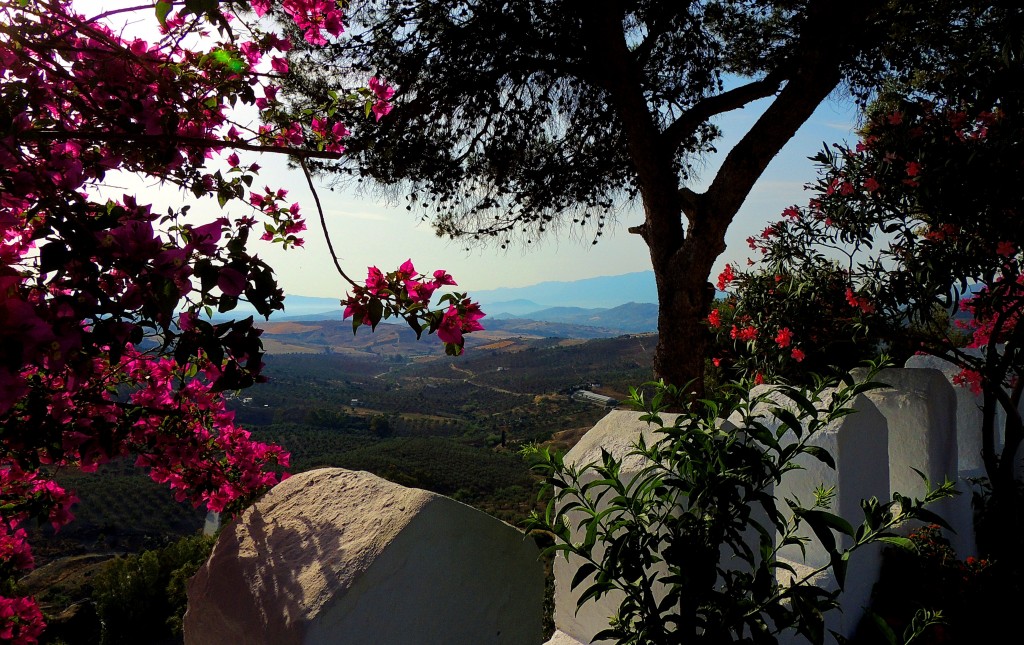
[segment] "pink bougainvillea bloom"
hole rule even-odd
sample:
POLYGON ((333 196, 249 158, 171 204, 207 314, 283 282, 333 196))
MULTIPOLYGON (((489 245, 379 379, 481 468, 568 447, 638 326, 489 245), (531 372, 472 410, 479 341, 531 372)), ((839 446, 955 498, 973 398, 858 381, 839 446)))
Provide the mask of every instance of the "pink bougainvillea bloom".
POLYGON ((383 101, 376 101, 371 109, 377 121, 378 121, 392 111, 393 105, 390 103, 383 101))
POLYGON ((395 90, 384 81, 377 77, 371 77, 368 83, 371 90, 379 100, 385 101, 393 97, 395 90))
POLYGON ((478 303, 475 303, 467 301, 463 301, 463 316, 462 331, 466 333, 483 330, 483 325, 478 321, 483 318, 487 315, 481 310, 478 303))
POLYGON ((422 282, 414 280, 405 280, 405 288, 408 295, 413 301, 425 304, 429 303, 432 297, 433 292, 438 288, 433 282, 422 282))
POLYGON ((462 327, 462 320, 455 306, 450 306, 443 316, 441 323, 436 332, 438 337, 442 342, 460 345, 463 343, 462 327))
POLYGON ((398 271, 402 279, 410 279, 417 275, 417 273, 410 258, 400 265, 398 271))
POLYGON ((366 291, 372 295, 378 295, 387 288, 387 282, 385 277, 381 270, 374 266, 368 268, 368 274, 365 283, 366 291))
POLYGON ((246 277, 237 270, 230 267, 225 267, 220 270, 218 276, 217 285, 225 296, 237 296, 241 294, 247 285, 246 277))
MULTIPOLYGON (((287 74, 289 71, 289 64, 286 58, 280 57, 273 57, 271 60, 271 66, 273 70, 281 74, 287 74)), ((268 94, 268 100, 273 100, 268 94)))
POLYGON ((457 286, 457 285, 452 276, 443 270, 437 270, 433 272, 434 284, 439 287, 442 286, 457 286))
POLYGON ((351 132, 344 124, 339 122, 333 125, 331 129, 332 134, 336 140, 349 136, 351 132))
POLYGON ((787 327, 779 330, 775 338, 775 341, 779 348, 784 348, 790 345, 792 341, 793 335, 790 329, 787 327))

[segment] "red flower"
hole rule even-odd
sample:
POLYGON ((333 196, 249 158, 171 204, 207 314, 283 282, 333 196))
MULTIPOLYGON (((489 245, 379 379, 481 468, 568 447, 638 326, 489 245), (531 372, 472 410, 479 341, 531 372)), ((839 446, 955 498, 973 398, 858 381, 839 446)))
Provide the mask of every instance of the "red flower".
POLYGON ((806 356, 804 352, 798 348, 794 348, 791 352, 791 357, 797 362, 802 362, 806 356))
POLYGON ((789 346, 792 341, 793 335, 790 329, 787 327, 779 330, 775 338, 775 341, 779 348, 784 348, 789 346))
POLYGON ((731 264, 727 264, 722 272, 718 277, 717 286, 718 290, 722 291, 730 283, 736 278, 731 264))
POLYGON ((735 340, 747 341, 751 341, 755 340, 758 334, 758 330, 754 327, 739 328, 734 324, 730 332, 730 337, 735 340))
POLYGON ((721 321, 720 314, 719 310, 715 309, 708 315, 707 319, 712 328, 719 328, 721 325, 721 321))
POLYGON ((875 307, 867 298, 858 296, 855 294, 851 288, 847 288, 845 295, 847 303, 852 307, 856 308, 865 313, 871 313, 875 311, 875 307))

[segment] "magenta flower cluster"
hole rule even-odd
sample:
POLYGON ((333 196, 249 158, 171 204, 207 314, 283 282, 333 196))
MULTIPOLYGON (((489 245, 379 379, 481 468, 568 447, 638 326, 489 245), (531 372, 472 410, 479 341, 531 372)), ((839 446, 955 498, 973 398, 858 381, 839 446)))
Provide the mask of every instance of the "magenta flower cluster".
MULTIPOLYGON (((341 3, 335 0, 253 0, 243 16, 222 15, 216 2, 206 15, 169 12, 173 3, 155 3, 163 37, 152 43, 108 26, 103 16, 81 16, 69 0, 0 0, 0 273, 0 519, 0 578, 33 566, 22 522, 43 517, 57 529, 73 519, 74 494, 61 488, 49 474, 59 467, 90 471, 112 458, 131 455, 156 481, 166 483, 178 499, 220 510, 237 508, 280 480, 289 458, 282 448, 258 442, 236 425, 220 393, 262 381, 260 333, 250 319, 214 325, 199 314, 207 307, 227 312, 245 298, 264 316, 281 307, 283 296, 270 267, 247 248, 253 229, 261 224, 263 240, 300 247, 305 223, 298 204, 276 189, 250 190, 258 166, 239 157, 248 150, 333 159, 343 152, 348 127, 334 118, 333 105, 299 123, 286 116, 277 95, 292 43, 256 18, 270 12, 295 22, 306 41, 318 46, 343 33, 341 3), (128 195, 109 201, 96 195, 118 170, 176 186, 194 195, 252 206, 251 213, 197 224, 183 221, 187 207, 159 212, 128 195), (202 50, 185 48, 189 33, 204 32, 212 23, 226 28, 218 34, 206 33, 202 50), (252 106, 260 117, 235 117, 237 106, 252 106), (223 154, 227 169, 210 168, 212 160, 223 154), (146 337, 159 341, 156 349, 140 350, 146 337)), ((0 597, 0 641, 35 643, 43 628, 42 616, 32 598, 0 597)), ((393 88, 374 77, 371 108, 378 120, 389 113, 393 88)), ((450 284, 450 275, 430 283, 450 284)))
POLYGON ((345 305, 344 319, 353 318, 354 330, 365 324, 373 328, 383 319, 400 316, 419 333, 426 329, 438 336, 450 354, 460 354, 465 344, 464 334, 482 330, 481 320, 485 315, 477 304, 461 294, 445 294, 440 300, 448 308, 431 310, 430 305, 435 292, 442 286, 457 286, 451 275, 443 270, 434 271, 430 277, 418 273, 411 260, 407 260, 395 271, 386 274, 376 267, 370 267, 364 286, 356 285, 341 303, 345 305))

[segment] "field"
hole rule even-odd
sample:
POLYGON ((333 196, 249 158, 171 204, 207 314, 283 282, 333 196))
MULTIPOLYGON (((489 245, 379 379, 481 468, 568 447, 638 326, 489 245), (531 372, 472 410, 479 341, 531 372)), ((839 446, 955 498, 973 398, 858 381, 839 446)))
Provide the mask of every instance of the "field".
MULTIPOLYGON (((654 337, 648 335, 590 339, 525 336, 520 328, 509 332, 491 331, 461 357, 446 357, 434 338, 417 341, 407 328, 382 324, 373 335, 364 329, 354 336, 350 324, 333 321, 265 324, 266 372, 271 382, 228 396, 237 421, 262 439, 278 442, 293 453, 292 472, 335 466, 369 471, 401 484, 431 490, 468 503, 511 523, 518 523, 535 504, 538 484, 518 452, 523 444, 551 441, 563 450, 607 412, 602 407, 571 400, 567 394, 581 386, 622 400, 630 387, 649 378, 654 337)), ((64 556, 117 552, 135 552, 199 531, 206 513, 174 501, 166 489, 154 483, 125 460, 104 466, 98 474, 59 473, 60 480, 77 492, 82 501, 75 507, 76 521, 56 535, 46 527, 37 528, 34 535, 40 565, 64 556)))

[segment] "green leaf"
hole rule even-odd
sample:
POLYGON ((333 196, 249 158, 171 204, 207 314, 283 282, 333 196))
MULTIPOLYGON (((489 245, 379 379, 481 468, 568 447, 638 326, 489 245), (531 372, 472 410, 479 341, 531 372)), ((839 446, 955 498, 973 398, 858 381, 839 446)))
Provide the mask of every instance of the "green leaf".
POLYGON ((878 541, 886 543, 911 552, 916 552, 917 550, 916 546, 913 541, 908 538, 897 536, 882 536, 877 538, 878 541))
POLYGON ((936 524, 947 530, 955 533, 955 530, 951 527, 947 521, 937 514, 929 510, 922 508, 913 508, 907 513, 918 519, 929 524, 936 524))
POLYGON ((869 610, 868 614, 872 621, 882 634, 885 639, 886 645, 896 645, 897 641, 895 633, 888 624, 881 616, 874 612, 869 610))
POLYGON ((798 438, 803 435, 803 428, 801 423, 793 412, 784 408, 777 408, 772 411, 773 416, 774 416, 788 426, 798 438))
POLYGON ((598 569, 597 565, 590 562, 586 562, 580 566, 572 579, 570 589, 574 590, 592 573, 598 569))
POLYGON ((813 417, 817 416, 817 411, 813 404, 806 398, 802 392, 795 388, 787 388, 783 391, 785 396, 798 405, 808 416, 813 417))
POLYGON ((162 0, 158 0, 155 5, 155 11, 156 17, 162 27, 166 27, 166 19, 172 8, 172 3, 162 0))
POLYGON ((368 312, 370 319, 371 329, 375 329, 384 315, 384 307, 382 302, 376 298, 372 298, 368 305, 368 312))
POLYGON ((840 553, 832 553, 831 563, 837 584, 840 590, 844 589, 849 560, 850 552, 846 551, 840 553))
POLYGON ((829 466, 833 470, 837 469, 835 462, 829 451, 819 446, 804 446, 804 452, 812 456, 829 466))

